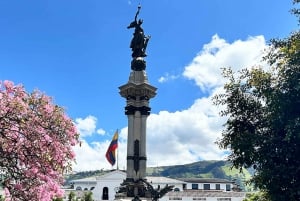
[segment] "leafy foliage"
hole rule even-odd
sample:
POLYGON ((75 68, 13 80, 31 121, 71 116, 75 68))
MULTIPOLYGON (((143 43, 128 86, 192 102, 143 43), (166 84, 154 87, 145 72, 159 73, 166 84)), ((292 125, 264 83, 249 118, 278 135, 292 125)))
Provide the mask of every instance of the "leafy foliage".
POLYGON ((83 198, 82 197, 81 201, 93 201, 92 196, 93 195, 92 192, 85 192, 83 198))
POLYGON ((214 97, 215 104, 220 105, 225 105, 226 109, 222 111, 221 115, 228 117, 223 133, 222 139, 218 143, 220 147, 225 149, 229 148, 232 151, 228 158, 232 163, 235 168, 247 168, 252 167, 257 170, 251 181, 259 188, 265 191, 269 195, 271 200, 277 201, 282 200, 298 200, 300 196, 300 162, 299 158, 300 150, 300 47, 300 32, 295 32, 285 39, 275 39, 271 41, 271 47, 265 58, 269 63, 271 67, 269 71, 256 67, 250 70, 245 69, 235 74, 230 68, 224 69, 223 74, 229 82, 224 86, 225 92, 214 97))
POLYGON ((72 191, 71 191, 68 196, 68 201, 74 201, 76 197, 75 193, 72 191))
POLYGON ((252 193, 248 193, 247 192, 246 197, 243 201, 270 201, 270 199, 269 199, 267 194, 264 192, 256 192, 252 193))
POLYGON ((71 170, 71 164, 75 156, 72 148, 78 141, 78 135, 75 126, 71 120, 64 112, 63 108, 53 104, 51 98, 37 90, 31 93, 27 93, 23 87, 19 85, 15 86, 12 82, 8 81, 0 82, 0 172, 3 179, 2 182, 7 199, 15 201, 24 200, 26 201, 31 200, 48 201, 55 197, 60 198, 63 192, 60 189, 60 185, 63 181, 62 173, 71 170))
POLYGON ((55 198, 53 199, 51 200, 53 201, 63 201, 63 198, 55 198))

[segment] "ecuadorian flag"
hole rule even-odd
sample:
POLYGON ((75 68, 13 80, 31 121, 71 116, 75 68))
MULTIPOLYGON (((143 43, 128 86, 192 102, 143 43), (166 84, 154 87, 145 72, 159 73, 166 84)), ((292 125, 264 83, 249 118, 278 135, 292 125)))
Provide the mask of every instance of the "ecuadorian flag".
POLYGON ((116 150, 118 146, 118 129, 115 133, 109 146, 106 153, 106 157, 109 163, 113 166, 115 164, 116 160, 116 150))

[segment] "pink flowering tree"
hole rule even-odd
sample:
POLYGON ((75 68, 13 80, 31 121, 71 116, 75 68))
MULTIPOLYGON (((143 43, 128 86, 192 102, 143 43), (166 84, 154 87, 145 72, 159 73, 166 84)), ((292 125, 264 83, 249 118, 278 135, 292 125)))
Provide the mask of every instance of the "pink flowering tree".
POLYGON ((54 198, 61 197, 63 192, 60 188, 63 181, 63 173, 70 171, 75 155, 71 148, 78 143, 78 136, 76 128, 71 119, 65 113, 63 108, 53 104, 52 99, 41 92, 36 90, 31 93, 27 93, 22 85, 15 85, 9 81, 0 82, 0 178, 5 191, 6 200, 17 201, 49 201, 54 198))

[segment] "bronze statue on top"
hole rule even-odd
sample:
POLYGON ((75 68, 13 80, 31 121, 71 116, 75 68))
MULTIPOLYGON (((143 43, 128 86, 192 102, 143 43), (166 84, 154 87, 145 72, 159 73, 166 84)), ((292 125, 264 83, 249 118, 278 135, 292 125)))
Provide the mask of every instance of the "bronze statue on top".
POLYGON ((137 20, 141 7, 139 4, 138 8, 138 12, 137 10, 133 23, 132 21, 128 27, 127 26, 128 29, 133 28, 135 28, 133 35, 133 37, 130 44, 130 48, 132 49, 132 56, 133 60, 132 61, 131 66, 133 70, 144 70, 146 66, 146 64, 143 58, 147 56, 146 54, 146 50, 148 42, 150 38, 150 36, 145 36, 143 28, 141 26, 143 22, 143 20, 141 19, 137 20))

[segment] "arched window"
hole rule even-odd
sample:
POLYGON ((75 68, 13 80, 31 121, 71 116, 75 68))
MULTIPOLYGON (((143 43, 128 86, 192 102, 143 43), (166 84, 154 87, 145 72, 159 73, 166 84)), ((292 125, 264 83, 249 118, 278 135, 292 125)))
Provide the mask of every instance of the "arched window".
POLYGON ((109 198, 109 191, 108 187, 104 187, 103 190, 102 196, 102 200, 108 200, 109 198))
POLYGON ((179 192, 181 190, 179 188, 175 188, 174 190, 175 192, 179 192))
POLYGON ((83 189, 79 186, 77 186, 76 189, 77 191, 81 191, 83 189))

